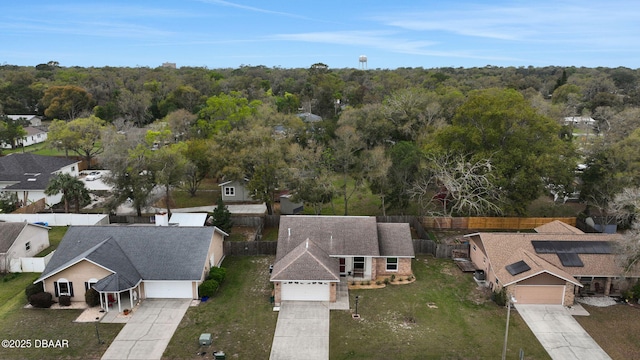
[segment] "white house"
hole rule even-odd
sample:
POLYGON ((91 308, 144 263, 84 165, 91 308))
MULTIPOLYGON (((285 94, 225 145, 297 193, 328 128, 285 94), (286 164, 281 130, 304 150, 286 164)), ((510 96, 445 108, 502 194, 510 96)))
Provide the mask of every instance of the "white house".
POLYGON ((66 173, 77 177, 79 173, 78 168, 80 161, 72 159, 57 157, 37 155, 26 153, 15 153, 0 158, 0 191, 7 193, 16 193, 19 201, 26 205, 44 198, 47 204, 58 204, 61 200, 63 194, 59 194, 52 196, 48 196, 44 194, 50 180, 55 175, 61 173, 66 173))
POLYGON ((9 271, 12 260, 27 257, 32 257, 50 246, 49 240, 48 227, 35 224, 31 224, 26 222, 0 222, 0 272, 9 271))
MULTIPOLYGON (((47 140, 48 134, 47 132, 31 126, 28 126, 24 128, 27 134, 23 137, 17 140, 17 147, 26 147, 40 143, 41 143, 47 140)), ((13 147, 9 144, 2 142, 1 146, 6 149, 10 149, 13 147)))
POLYGON ((42 124, 42 119, 40 116, 36 115, 6 115, 8 118, 15 121, 20 120, 28 121, 30 126, 41 126, 42 124))

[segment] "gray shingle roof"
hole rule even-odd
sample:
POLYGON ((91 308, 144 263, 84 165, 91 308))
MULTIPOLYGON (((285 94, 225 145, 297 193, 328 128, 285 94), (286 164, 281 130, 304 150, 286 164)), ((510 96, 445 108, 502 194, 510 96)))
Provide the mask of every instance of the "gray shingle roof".
POLYGON ((274 265, 271 280, 307 280, 330 281, 339 281, 339 264, 337 258, 332 258, 316 244, 312 240, 307 240, 302 242, 295 248, 274 265))
POLYGON ((6 189, 19 190, 44 190, 47 186, 54 173, 62 168, 80 162, 75 160, 57 157, 36 155, 27 153, 15 153, 0 158, 0 181, 14 181, 19 183, 5 187, 6 189), (33 182, 28 180, 33 178, 33 182))
POLYGON ((28 224, 29 223, 23 222, 0 222, 0 253, 6 253, 13 244, 19 235, 28 224))
POLYGON ((408 223, 377 223, 380 252, 380 256, 397 257, 415 257, 410 227, 408 223))
POLYGON ((72 226, 68 230, 38 281, 42 280, 83 259, 89 260, 117 273, 117 278, 105 279, 100 285, 109 288, 114 286, 118 287, 130 284, 134 285, 141 280, 200 280, 204 266, 208 260, 207 255, 215 229, 214 227, 169 227, 147 226, 72 226))

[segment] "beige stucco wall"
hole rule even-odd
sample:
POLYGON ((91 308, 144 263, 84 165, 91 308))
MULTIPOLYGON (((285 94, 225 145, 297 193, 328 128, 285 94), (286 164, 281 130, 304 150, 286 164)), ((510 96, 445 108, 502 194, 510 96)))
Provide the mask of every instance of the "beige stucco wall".
POLYGON ((528 278, 518 282, 519 285, 565 285, 566 281, 550 274, 546 273, 541 273, 541 274, 528 278))
POLYGON ((54 282, 64 278, 73 284, 74 295, 71 299, 71 301, 85 302, 85 287, 84 283, 93 278, 99 280, 111 274, 111 272, 86 260, 82 260, 74 265, 60 272, 55 274, 44 280, 44 291, 51 293, 56 301, 59 299, 55 296, 54 282))

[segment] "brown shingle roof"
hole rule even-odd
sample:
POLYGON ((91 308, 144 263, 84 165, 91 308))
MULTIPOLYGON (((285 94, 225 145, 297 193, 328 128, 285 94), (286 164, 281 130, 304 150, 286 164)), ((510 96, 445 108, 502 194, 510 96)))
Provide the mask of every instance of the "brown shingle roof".
POLYGON ((339 281, 339 266, 337 258, 332 258, 316 244, 312 241, 308 239, 301 243, 279 261, 275 263, 272 274, 271 279, 276 281, 285 280, 306 280, 329 281, 339 281))
MULTIPOLYGON (((584 265, 584 267, 569 267, 563 266, 557 254, 537 254, 531 242, 535 240, 576 241, 609 241, 617 243, 621 240, 621 236, 614 234, 590 234, 570 232, 558 233, 480 233, 472 235, 478 237, 484 247, 484 251, 488 258, 494 271, 503 284, 513 281, 516 277, 511 276, 504 268, 508 265, 522 259, 533 268, 526 273, 532 272, 534 267, 527 259, 535 261, 536 269, 548 271, 563 278, 562 272, 574 277, 581 276, 621 276, 622 270, 618 263, 618 254, 578 254, 584 265), (525 258, 522 254, 529 254, 525 258)), ((640 276, 640 271, 636 270, 626 276, 640 276)))
POLYGON ((559 220, 555 220, 553 221, 535 228, 534 230, 538 233, 552 233, 557 234, 555 233, 578 234, 584 234, 584 232, 579 229, 565 223, 559 220))
POLYGON ((311 240, 320 247, 323 251, 332 256, 380 256, 376 221, 375 217, 353 216, 310 216, 296 215, 294 216, 282 216, 280 221, 276 260, 278 261, 307 239, 311 240))

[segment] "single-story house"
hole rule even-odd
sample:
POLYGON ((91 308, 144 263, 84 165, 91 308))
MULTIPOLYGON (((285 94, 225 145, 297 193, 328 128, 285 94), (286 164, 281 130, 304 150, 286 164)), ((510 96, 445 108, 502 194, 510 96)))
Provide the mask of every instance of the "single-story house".
POLYGON ((20 120, 24 121, 28 121, 30 126, 41 126, 42 124, 42 117, 37 115, 7 115, 8 118, 15 121, 20 120))
POLYGON ((223 182, 218 185, 221 189, 221 193, 223 202, 227 203, 240 202, 253 202, 254 200, 251 196, 250 192, 246 186, 249 180, 247 178, 242 180, 232 180, 223 182))
MULTIPOLYGON (((31 126, 28 126, 24 128, 26 135, 19 139, 18 138, 16 143, 17 147, 26 147, 40 143, 41 143, 47 140, 48 134, 47 132, 31 126)), ((1 147, 7 149, 11 149, 13 145, 2 142, 1 147)))
POLYGON ((49 227, 25 222, 0 222, 0 272, 9 272, 11 260, 34 256, 50 246, 49 239, 49 227))
POLYGON ((640 273, 637 269, 625 274, 624 278, 617 247, 622 238, 617 234, 585 233, 575 227, 556 220, 535 229, 535 233, 482 232, 465 235, 469 240, 471 261, 481 272, 489 287, 496 292, 506 288, 507 294, 521 304, 559 304, 567 306, 573 305, 575 296, 590 295, 620 295, 630 284, 629 280, 635 281, 640 277, 640 273))
POLYGON ((273 266, 271 277, 275 290, 274 299, 276 304, 288 300, 336 302, 337 283, 342 279, 349 280, 353 279, 374 281, 383 277, 412 275, 411 259, 415 257, 409 223, 377 223, 376 217, 354 216, 317 216, 295 215, 296 216, 281 216, 275 262, 273 266))
POLYGON ((120 312, 123 304, 131 308, 138 299, 151 298, 176 298, 199 299, 198 287, 205 279, 211 267, 219 267, 224 257, 223 248, 224 237, 228 235, 216 227, 202 227, 144 226, 140 225, 122 226, 70 226, 44 271, 35 282, 43 282, 45 291, 53 294, 56 300, 62 295, 70 295, 72 301, 85 302, 85 292, 91 287, 100 293, 102 307, 108 311, 116 302, 120 312))
POLYGON ((78 166, 80 161, 61 157, 45 156, 28 153, 14 153, 6 156, 0 157, 0 191, 16 193, 22 205, 26 205, 44 198, 47 203, 52 205, 60 202, 62 198, 62 193, 51 196, 44 195, 44 192, 53 176, 60 173, 66 173, 77 177, 79 173, 78 166))

